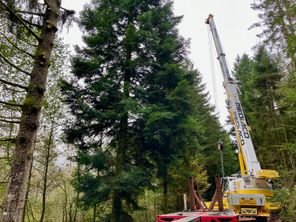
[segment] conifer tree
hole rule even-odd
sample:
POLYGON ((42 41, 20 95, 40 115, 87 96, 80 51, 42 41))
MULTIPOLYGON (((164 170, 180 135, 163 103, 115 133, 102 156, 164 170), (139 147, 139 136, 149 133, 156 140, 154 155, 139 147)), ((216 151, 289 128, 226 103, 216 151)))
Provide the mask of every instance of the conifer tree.
POLYGON ((275 201, 282 202, 282 209, 281 213, 282 217, 285 221, 292 221, 295 216, 295 211, 294 198, 287 200, 286 196, 295 193, 294 183, 295 185, 295 136, 294 129, 291 123, 295 122, 294 101, 293 91, 294 93, 295 78, 292 71, 288 76, 279 69, 280 65, 261 45, 258 49, 253 59, 245 55, 237 59, 234 72, 235 76, 238 81, 240 89, 242 93, 241 98, 251 130, 252 137, 257 154, 263 168, 277 169, 280 174, 280 179, 275 184, 275 201))
POLYGON ((294 71, 296 68, 296 19, 295 0, 256 0, 252 5, 252 9, 259 11, 259 15, 260 21, 252 26, 259 26, 264 28, 262 33, 259 36, 272 48, 274 52, 278 52, 283 55, 286 55, 286 58, 288 58, 287 64, 290 64, 290 69, 291 67, 294 71))
POLYGON ((127 209, 138 209, 137 198, 143 189, 151 184, 152 178, 157 177, 152 181, 161 181, 163 193, 163 211, 167 211, 170 170, 177 159, 181 162, 188 162, 188 155, 197 156, 198 151, 202 152, 213 145, 215 150, 217 139, 216 133, 221 133, 217 118, 210 114, 212 110, 208 104, 207 97, 202 84, 200 75, 192 66, 187 57, 188 42, 179 35, 177 27, 182 18, 174 15, 172 9, 172 1, 148 1, 134 0, 130 1, 106 0, 95 0, 81 12, 80 25, 85 34, 83 38, 86 46, 82 48, 77 48, 72 64, 74 82, 64 82, 63 88, 74 119, 66 128, 67 141, 75 145, 78 149, 76 160, 79 166, 74 184, 77 190, 82 193, 81 198, 85 207, 94 207, 107 202, 111 202, 112 210, 110 217, 112 222, 132 220, 127 209), (206 140, 211 137, 210 142, 206 140))
POLYGON ((278 106, 279 96, 277 92, 278 85, 282 77, 279 67, 275 60, 269 55, 263 46, 260 45, 252 61, 247 55, 243 55, 235 65, 235 76, 239 83, 242 94, 242 102, 246 112, 247 119, 251 128, 252 139, 257 150, 257 155, 263 168, 272 168, 276 169, 278 166, 276 159, 280 159, 282 163, 285 162, 286 156, 279 147, 284 141, 284 133, 281 126, 280 110, 278 106), (276 156, 273 154, 275 153, 279 154, 276 156))
MULTIPOLYGON (((76 119, 66 132, 68 141, 75 144, 79 149, 77 160, 83 166, 77 178, 76 188, 83 193, 82 199, 86 206, 93 206, 98 203, 111 199, 112 205, 111 221, 129 221, 129 217, 123 210, 122 204, 124 199, 126 204, 132 208, 137 208, 136 197, 143 187, 149 183, 149 171, 150 165, 145 154, 142 149, 142 142, 137 133, 142 126, 146 100, 145 90, 148 90, 147 78, 153 74, 153 68, 158 66, 154 50, 159 47, 158 41, 162 41, 160 34, 162 28, 160 18, 164 21, 168 18, 165 10, 156 11, 169 6, 158 1, 111 1, 94 1, 81 13, 80 24, 86 34, 84 38, 87 47, 77 50, 77 55, 73 60, 73 72, 75 76, 75 82, 64 86, 67 93, 72 112, 76 119), (152 27, 154 32, 144 30, 152 27), (159 19, 153 16, 159 14, 159 19), (145 22, 150 23, 142 27, 145 22)), ((168 30, 174 25, 169 25, 168 30)), ((165 47, 170 47, 167 42, 165 47)), ((161 86, 156 90, 161 91, 161 86)), ((162 53, 166 53, 164 47, 162 53)))
MULTIPOLYGON (((138 0, 128 1, 92 1, 81 14, 80 25, 85 34, 83 39, 87 46, 76 49, 77 53, 72 62, 72 71, 74 75, 74 81, 69 83, 65 82, 63 88, 67 96, 67 101, 74 116, 73 122, 66 129, 67 141, 74 144, 78 149, 76 160, 80 167, 76 174, 75 187, 82 194, 81 199, 86 207, 91 207, 110 201, 112 206, 111 221, 129 221, 130 217, 126 209, 138 209, 137 197, 145 187, 150 184, 154 169, 163 186, 164 199, 163 209, 166 210, 169 176, 169 168, 176 158, 180 157, 191 149, 198 149, 197 142, 201 128, 207 124, 205 119, 201 125, 197 122, 202 120, 202 115, 210 115, 211 110, 208 106, 200 81, 200 76, 187 59, 187 41, 180 37, 176 27, 182 18, 173 15, 171 1, 142 1, 138 0)), ((212 121, 218 126, 215 117, 212 121)))
POLYGON ((285 200, 287 195, 292 196, 295 191, 294 185, 295 183, 295 161, 296 157, 295 152, 295 141, 296 143, 294 123, 296 122, 295 115, 295 97, 296 49, 296 18, 295 1, 291 0, 277 0, 273 1, 267 0, 256 0, 251 7, 259 12, 260 21, 253 26, 263 26, 264 29, 260 36, 278 56, 281 63, 279 64, 283 69, 281 81, 276 83, 276 92, 272 92, 277 95, 278 99, 276 102, 277 114, 273 120, 278 123, 276 128, 270 128, 266 129, 267 135, 273 132, 277 134, 272 137, 271 141, 277 140, 278 153, 276 152, 278 158, 274 158, 274 162, 280 170, 281 179, 279 181, 280 186, 278 191, 277 200, 283 203, 283 207, 281 212, 283 220, 292 222, 295 217, 295 205, 292 203, 296 201, 292 198, 288 201, 285 200))

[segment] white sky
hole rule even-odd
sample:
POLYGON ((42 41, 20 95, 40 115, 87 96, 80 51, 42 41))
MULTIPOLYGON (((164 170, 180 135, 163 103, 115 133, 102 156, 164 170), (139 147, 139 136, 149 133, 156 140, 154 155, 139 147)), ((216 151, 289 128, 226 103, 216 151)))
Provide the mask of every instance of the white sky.
MULTIPOLYGON (((249 7, 253 0, 174 0, 174 9, 176 15, 184 15, 183 20, 179 27, 180 34, 186 38, 191 40, 190 51, 190 58, 196 67, 203 75, 203 80, 207 85, 207 89, 210 93, 212 99, 212 103, 217 105, 217 109, 220 113, 220 120, 223 126, 227 115, 225 104, 225 95, 222 83, 222 75, 216 57, 216 52, 214 52, 215 76, 215 84, 212 80, 211 71, 210 49, 209 45, 208 30, 205 20, 211 12, 214 16, 214 18, 226 56, 231 70, 236 56, 245 53, 252 54, 251 48, 257 44, 259 40, 256 36, 259 30, 247 30, 251 25, 258 21, 257 14, 249 7), (217 98, 215 101, 213 87, 216 87, 217 94, 217 98)), ((76 24, 70 29, 68 33, 62 33, 66 44, 81 44, 81 33, 76 24)), ((89 0, 63 0, 63 7, 74 10, 78 13, 89 0)))

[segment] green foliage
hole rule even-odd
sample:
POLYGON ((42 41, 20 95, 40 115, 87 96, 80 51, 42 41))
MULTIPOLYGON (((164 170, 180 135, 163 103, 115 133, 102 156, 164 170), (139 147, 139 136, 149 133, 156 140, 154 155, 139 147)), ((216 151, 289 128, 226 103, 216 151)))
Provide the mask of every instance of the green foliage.
MULTIPOLYGON (((186 191, 188 174, 199 178, 204 190, 208 188, 206 168, 211 168, 210 181, 220 170, 220 162, 216 161, 218 155, 215 149, 217 140, 220 136, 227 143, 229 139, 220 127, 217 118, 212 114, 213 110, 208 104, 208 96, 204 91, 200 73, 193 69, 187 58, 187 42, 179 35, 176 27, 182 18, 173 15, 171 1, 114 1, 94 1, 81 12, 80 25, 86 35, 82 38, 87 45, 83 48, 77 48, 77 52, 72 61, 72 70, 74 77, 72 82, 64 82, 62 87, 74 119, 66 128, 66 141, 75 145, 78 150, 76 160, 80 168, 75 175, 74 185, 79 194, 84 207, 88 208, 112 202, 112 212, 106 212, 106 217, 110 216, 112 221, 120 221, 120 216, 141 208, 137 199, 147 188, 163 186, 163 211, 168 210, 168 193, 178 187, 178 195, 186 191), (182 177, 182 183, 176 182, 182 177), (193 169, 197 172, 190 173, 193 169)), ((232 160, 231 147, 227 146, 226 152, 232 160)), ((227 169, 233 168, 233 164, 228 164, 227 169)))
POLYGON ((200 194, 204 197, 206 192, 210 186, 208 173, 203 164, 203 158, 204 158, 201 154, 191 155, 187 154, 175 160, 173 165, 172 163, 169 170, 169 176, 170 184, 168 193, 169 193, 168 199, 170 212, 182 211, 184 207, 183 196, 184 194, 188 195, 188 178, 193 177, 198 183, 198 187, 200 194))
POLYGON ((253 59, 245 55, 237 59, 234 72, 235 76, 238 81, 242 94, 241 99, 246 112, 247 119, 251 127, 251 133, 258 157, 263 168, 275 169, 279 171, 281 177, 274 182, 275 194, 274 200, 278 201, 283 205, 280 213, 283 221, 292 221, 295 216, 295 201, 292 195, 295 191, 295 163, 296 157, 295 152, 296 148, 295 143, 295 129, 292 125, 295 120, 294 100, 293 93, 295 91, 293 77, 292 73, 288 75, 279 69, 280 65, 263 47, 259 47, 253 59))
MULTIPOLYGON (((78 161, 82 166, 79 176, 77 188, 83 192, 84 203, 88 204, 91 199, 87 195, 89 187, 84 187, 88 180, 98 181, 91 190, 97 187, 104 191, 101 199, 92 199, 96 204, 114 197, 113 210, 119 212, 111 214, 120 217, 123 201, 133 209, 137 208, 137 197, 142 189, 150 184, 151 166, 147 152, 143 149, 140 132, 143 128, 143 117, 146 113, 146 103, 147 92, 145 88, 149 87, 148 77, 152 74, 154 56, 156 48, 148 52, 141 45, 147 44, 147 40, 141 36, 141 30, 140 15, 150 10, 163 10, 162 7, 167 10, 168 6, 163 7, 158 1, 145 2, 141 1, 103 1, 99 3, 94 1, 92 6, 82 12, 80 23, 87 33, 84 37, 87 48, 77 50, 78 54, 73 60, 73 69, 76 79, 74 84, 64 84, 64 88, 68 93, 68 99, 77 102, 71 103, 71 108, 77 120, 67 130, 67 140, 73 143, 84 152, 79 152, 78 161), (108 157, 97 157, 104 152, 108 157), (97 164, 92 164, 95 159, 97 164), (79 81, 85 82, 79 85, 79 81), (139 23, 136 28, 135 23, 139 23)), ((162 121, 167 112, 159 112, 150 119, 149 124, 162 121)), ((168 45, 164 50, 168 51, 168 45)), ((155 32, 155 36, 160 35, 155 32)))
POLYGON ((281 219, 281 221, 290 222, 296 221, 295 220, 296 202, 295 198, 296 194, 296 188, 295 186, 289 189, 287 188, 284 188, 276 190, 274 200, 280 202, 281 204, 282 209, 280 213, 281 219))
POLYGON ((243 56, 235 65, 235 77, 239 82, 242 93, 242 104, 245 109, 248 122, 251 127, 251 132, 254 144, 257 150, 257 154, 262 166, 265 168, 277 168, 276 159, 277 157, 272 153, 275 152, 279 152, 278 146, 283 142, 283 132, 279 126, 280 122, 280 118, 278 114, 279 111, 277 105, 279 98, 278 94, 276 92, 280 80, 282 76, 278 67, 279 66, 271 57, 263 47, 259 47, 253 60, 246 55, 243 56), (270 148, 274 151, 270 153, 270 148))
POLYGON ((258 26, 263 27, 263 32, 259 35, 264 41, 267 44, 272 48, 275 53, 285 54, 288 59, 286 62, 284 58, 281 58, 284 63, 290 64, 290 69, 291 67, 294 71, 296 67, 296 61, 295 59, 296 51, 295 24, 296 26, 295 19, 296 17, 295 2, 292 0, 274 1, 268 0, 256 0, 252 5, 252 9, 259 11, 259 15, 260 21, 252 26, 258 26))

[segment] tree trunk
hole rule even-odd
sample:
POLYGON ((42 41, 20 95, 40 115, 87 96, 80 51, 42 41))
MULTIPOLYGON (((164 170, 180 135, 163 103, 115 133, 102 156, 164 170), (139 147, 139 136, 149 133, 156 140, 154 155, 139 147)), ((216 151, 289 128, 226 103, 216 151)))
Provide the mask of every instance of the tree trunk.
MULTIPOLYGON (((31 183, 30 185, 31 180, 33 165, 34 160, 32 156, 32 159, 30 169, 28 184, 28 187, 26 195, 26 199, 27 200, 29 195, 30 189, 31 183)), ((23 217, 23 221, 25 221, 25 217, 27 212, 27 210, 26 210, 28 202, 26 201, 25 204, 24 208, 25 212, 23 215, 24 219, 23 217)), ((36 142, 37 144, 36 137, 34 140, 33 151, 36 149, 36 142)))
MULTIPOLYGON (((116 156, 116 161, 115 170, 116 176, 120 175, 120 174, 124 168, 124 165, 126 157, 126 152, 128 144, 128 110, 125 110, 125 107, 123 107, 122 114, 120 121, 118 133, 118 146, 116 156)), ((123 96, 122 100, 127 100, 130 96, 130 88, 131 76, 132 70, 130 66, 131 56, 132 53, 130 49, 127 49, 124 69, 123 84, 123 96)), ((122 202, 120 194, 118 191, 114 190, 113 193, 112 203, 112 207, 111 222, 120 222, 121 215, 122 211, 122 202)))
POLYGON ((295 47, 291 44, 290 43, 290 39, 293 35, 294 37, 294 32, 293 23, 291 22, 291 18, 287 12, 291 6, 285 1, 284 1, 283 5, 281 1, 275 1, 276 7, 277 7, 280 14, 279 18, 279 22, 280 28, 284 38, 284 40, 286 44, 286 51, 287 55, 291 60, 291 62, 293 70, 295 70, 296 68, 295 47))
POLYGON ((111 222, 120 222, 121 210, 122 206, 121 203, 121 199, 119 194, 116 190, 113 194, 112 203, 112 207, 111 222))
POLYGON ((64 193, 64 203, 63 216, 63 220, 64 222, 68 222, 68 209, 67 211, 68 205, 68 195, 67 190, 66 183, 67 182, 63 181, 63 185, 60 186, 60 187, 64 193))
POLYGON ((46 153, 44 167, 43 183, 42 198, 42 207, 41 214, 39 222, 43 222, 46 207, 46 203, 47 185, 47 180, 49 164, 50 157, 50 153, 52 144, 53 136, 54 123, 52 122, 51 128, 50 130, 50 134, 48 140, 47 146, 46 149, 46 153))
MULTIPOLYGON (((74 202, 75 208, 73 217, 73 221, 76 221, 78 209, 78 205, 79 199, 80 194, 79 191, 77 191, 76 196, 74 202)), ((78 175, 77 175, 80 181, 80 164, 78 163, 77 165, 78 175)))
POLYGON ((4 208, 2 219, 3 222, 22 222, 25 209, 26 195, 28 187, 28 184, 33 152, 32 151, 33 143, 38 127, 39 117, 42 106, 42 101, 46 88, 47 77, 51 54, 56 31, 57 31, 57 25, 60 8, 61 0, 49 0, 45 2, 48 4, 45 14, 39 41, 31 74, 26 97, 22 107, 22 113, 19 131, 16 140, 16 147, 13 157, 7 194, 6 201, 4 208))
POLYGON ((164 160, 160 160, 162 161, 161 166, 161 172, 162 188, 163 200, 161 208, 162 208, 163 213, 167 213, 168 211, 168 169, 166 163, 165 164, 164 160))
POLYGON ((165 174, 163 178, 163 209, 164 213, 167 213, 168 211, 168 181, 167 174, 165 174))
MULTIPOLYGON (((116 163, 115 170, 116 176, 119 176, 124 168, 125 152, 125 151, 127 144, 127 125, 128 117, 127 113, 122 115, 123 116, 121 120, 118 138, 118 148, 116 156, 116 163)), ((112 203, 112 207, 111 222, 119 222, 120 220, 121 214, 121 210, 122 206, 120 193, 116 190, 114 190, 113 193, 112 203)))
POLYGON ((96 222, 96 216, 97 210, 97 206, 95 203, 93 210, 93 222, 96 222))

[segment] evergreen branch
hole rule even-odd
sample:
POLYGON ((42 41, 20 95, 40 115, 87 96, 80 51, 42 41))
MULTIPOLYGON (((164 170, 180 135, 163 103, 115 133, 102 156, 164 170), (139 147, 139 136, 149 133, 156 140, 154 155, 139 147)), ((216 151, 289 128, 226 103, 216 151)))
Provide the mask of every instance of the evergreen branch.
POLYGON ((0 122, 11 123, 20 124, 20 121, 16 121, 10 120, 0 119, 0 122))
POLYGON ((35 48, 36 48, 38 47, 39 46, 33 43, 28 42, 27 39, 23 38, 20 38, 20 40, 26 44, 35 48))
POLYGON ((0 104, 2 104, 10 106, 18 107, 22 107, 24 105, 19 104, 15 104, 3 101, 0 100, 0 104))
POLYGON ((38 45, 28 42, 27 42, 23 39, 21 40, 30 46, 37 48, 38 46, 38 45))
MULTIPOLYGON (((52 7, 52 5, 46 0, 44 0, 44 3, 39 2, 41 3, 38 4, 46 7, 52 7)), ((60 8, 66 11, 73 11, 71 10, 65 9, 65 8, 61 6, 60 8)))
POLYGON ((20 119, 20 117, 12 117, 0 116, 1 119, 20 119))
POLYGON ((23 86, 19 84, 10 82, 0 78, 0 82, 1 82, 8 85, 13 86, 15 86, 25 90, 28 91, 28 87, 23 86))
POLYGON ((30 73, 26 71, 23 70, 17 66, 12 63, 7 59, 0 53, 0 58, 1 58, 7 63, 14 68, 21 72, 22 72, 27 75, 30 76, 30 73))
POLYGON ((31 46, 35 48, 39 47, 37 46, 39 45, 30 42, 25 38, 22 37, 24 36, 21 36, 17 39, 23 42, 29 46, 31 46))
POLYGON ((10 90, 10 92, 17 93, 22 93, 27 92, 25 90, 21 90, 21 89, 19 90, 18 91, 16 87, 7 87, 7 90, 10 90))
MULTIPOLYGON (((10 157, 4 156, 0 156, 0 160, 10 160, 10 157)), ((5 178, 4 177, 4 179, 5 179, 5 178)))
POLYGON ((30 25, 38 28, 39 29, 43 28, 42 27, 41 25, 34 23, 25 19, 23 19, 24 22, 29 24, 30 25))
POLYGON ((0 138, 0 142, 11 142, 15 143, 16 142, 16 138, 0 138))
POLYGON ((25 50, 20 48, 14 43, 6 36, 5 37, 4 33, 0 32, 1 35, 15 48, 21 52, 33 58, 35 58, 35 56, 25 50))
POLYGON ((8 6, 0 0, 0 4, 8 11, 12 14, 13 14, 16 19, 26 28, 29 32, 30 33, 39 41, 40 41, 40 39, 36 33, 26 24, 22 17, 17 14, 8 6))
POLYGON ((45 15, 44 13, 40 13, 27 11, 16 10, 17 13, 26 14, 32 15, 36 15, 41 17, 45 15))
POLYGON ((74 10, 70 10, 63 7, 60 8, 68 14, 66 15, 74 15, 75 13, 75 11, 74 10))
POLYGON ((61 9, 65 11, 70 11, 71 12, 73 10, 69 10, 61 6, 61 9))

